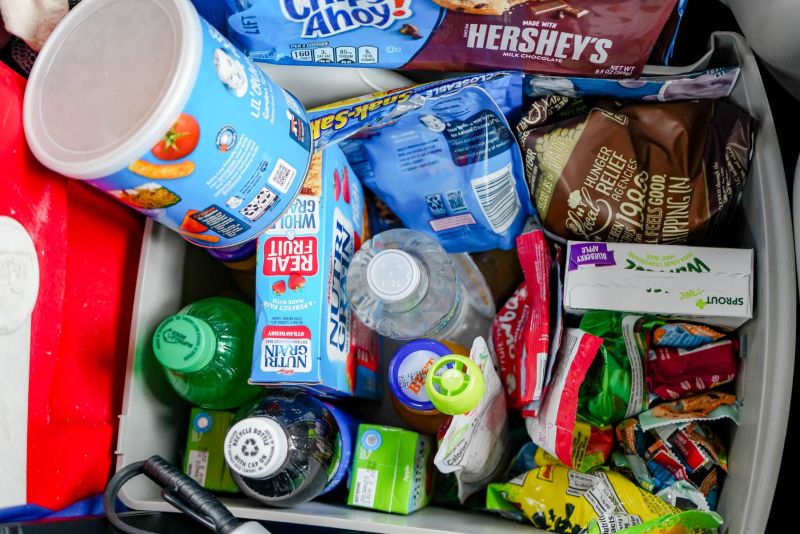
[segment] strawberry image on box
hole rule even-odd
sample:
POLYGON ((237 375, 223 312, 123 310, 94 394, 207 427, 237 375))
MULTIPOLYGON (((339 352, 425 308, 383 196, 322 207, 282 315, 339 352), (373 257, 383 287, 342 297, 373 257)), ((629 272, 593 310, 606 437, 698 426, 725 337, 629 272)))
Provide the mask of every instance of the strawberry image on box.
POLYGON ((361 242, 368 240, 363 190, 340 149, 334 146, 314 156, 309 174, 295 202, 259 240, 258 253, 256 310, 258 314, 251 383, 269 386, 302 386, 322 395, 341 397, 379 398, 377 335, 357 320, 347 302, 343 285, 350 262, 361 242))

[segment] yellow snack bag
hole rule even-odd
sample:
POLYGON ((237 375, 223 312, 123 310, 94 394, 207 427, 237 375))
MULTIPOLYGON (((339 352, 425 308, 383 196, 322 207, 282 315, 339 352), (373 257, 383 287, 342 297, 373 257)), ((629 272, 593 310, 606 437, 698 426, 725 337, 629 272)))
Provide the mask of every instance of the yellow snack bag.
POLYGON ((667 515, 676 514, 679 510, 639 487, 621 474, 611 471, 599 470, 592 473, 582 473, 562 465, 548 465, 536 468, 507 483, 490 484, 487 491, 487 508, 517 519, 526 518, 539 528, 566 534, 578 534, 594 520, 600 534, 608 534, 667 515))

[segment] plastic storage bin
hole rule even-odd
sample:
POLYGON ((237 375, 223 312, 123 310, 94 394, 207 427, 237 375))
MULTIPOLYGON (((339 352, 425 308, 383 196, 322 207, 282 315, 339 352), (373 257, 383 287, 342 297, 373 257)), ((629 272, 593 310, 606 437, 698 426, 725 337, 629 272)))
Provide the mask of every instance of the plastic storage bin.
MULTIPOLYGON (((722 488, 719 511, 727 521, 722 532, 739 533, 764 532, 778 475, 788 417, 795 344, 796 294, 795 263, 788 196, 777 138, 762 81, 753 55, 741 35, 720 32, 712 37, 710 50, 699 63, 683 69, 653 68, 649 73, 673 73, 711 66, 740 65, 744 71, 731 97, 733 101, 750 112, 759 122, 753 165, 736 220, 736 234, 731 236, 731 243, 756 249, 755 317, 741 331, 746 352, 736 390, 744 402, 740 427, 731 430, 730 473, 722 488)), ((118 468, 157 453, 177 463, 187 415, 166 384, 151 351, 149 339, 159 320, 188 302, 220 292, 217 282, 225 277, 224 267, 212 263, 201 250, 191 249, 177 235, 160 226, 149 224, 142 255, 132 329, 128 372, 118 438, 118 468)), ((540 532, 529 525, 521 525, 490 515, 430 507, 404 517, 350 508, 343 504, 310 503, 291 509, 269 509, 242 497, 224 500, 234 514, 241 517, 365 531, 402 533, 425 532, 487 533, 492 532, 540 532)), ((160 498, 160 489, 141 477, 126 485, 120 495, 126 505, 139 510, 167 511, 174 509, 160 498)), ((387 400, 381 404, 382 413, 392 414, 391 403, 387 400)), ((392 417, 386 423, 399 423, 392 417)))

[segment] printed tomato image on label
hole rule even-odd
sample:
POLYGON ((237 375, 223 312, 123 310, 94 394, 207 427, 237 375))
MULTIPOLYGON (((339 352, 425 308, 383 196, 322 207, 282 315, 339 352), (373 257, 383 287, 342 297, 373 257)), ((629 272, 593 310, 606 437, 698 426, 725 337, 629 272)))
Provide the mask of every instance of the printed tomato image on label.
POLYGON ((311 350, 311 333, 309 328, 305 326, 269 326, 263 329, 261 348, 261 370, 265 372, 275 372, 286 375, 311 372, 313 365, 311 350))
POLYGON ((318 271, 317 237, 312 236, 290 238, 284 237, 271 237, 264 242, 263 255, 263 274, 267 276, 276 275, 303 275, 308 276, 315 275, 318 271))

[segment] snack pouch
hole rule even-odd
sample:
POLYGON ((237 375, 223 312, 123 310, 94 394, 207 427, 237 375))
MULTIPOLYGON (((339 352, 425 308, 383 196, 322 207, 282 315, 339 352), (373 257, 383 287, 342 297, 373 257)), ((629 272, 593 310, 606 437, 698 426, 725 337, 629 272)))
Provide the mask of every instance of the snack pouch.
POLYGON ((564 326, 563 316, 564 312, 563 299, 564 287, 561 267, 563 256, 563 247, 557 243, 552 243, 555 257, 550 274, 552 293, 550 315, 551 319, 550 346, 544 377, 542 399, 536 400, 524 407, 520 413, 525 417, 535 417, 538 413, 542 401, 548 390, 552 377, 563 334, 564 326))
POLYGON ((735 424, 739 425, 739 417, 740 403, 734 395, 711 390, 703 393, 661 404, 639 415, 639 420, 642 430, 647 430, 666 425, 672 425, 697 421, 710 421, 725 418, 732 420, 735 424))
POLYGON ((671 400, 708 390, 733 380, 736 376, 738 369, 737 355, 739 343, 735 340, 723 340, 691 349, 664 347, 650 348, 646 366, 646 379, 648 388, 651 393, 662 399, 671 400))
POLYGON ((592 98, 603 97, 631 100, 654 101, 664 102, 678 100, 707 99, 716 99, 728 97, 736 83, 740 72, 739 67, 724 67, 693 73, 671 76, 647 76, 636 79, 619 80, 602 78, 567 77, 540 75, 530 75, 525 77, 523 86, 526 96, 536 99, 552 95, 558 95, 571 98, 580 97, 592 98))
POLYGON ((675 424, 669 423, 644 431, 636 417, 620 422, 616 429, 617 438, 621 449, 613 455, 615 468, 636 481, 642 488, 655 494, 663 500, 681 509, 713 510, 716 506, 719 487, 719 478, 717 467, 727 472, 727 454, 719 438, 703 423, 694 421, 687 424, 683 422, 675 424))
POLYGON ((484 396, 478 405, 467 413, 453 416, 449 423, 445 423, 446 430, 439 441, 439 447, 433 463, 442 474, 455 473, 458 485, 458 496, 461 503, 474 493, 482 489, 491 481, 500 475, 505 468, 505 461, 509 444, 509 435, 506 402, 502 386, 496 372, 485 340, 479 336, 474 342, 469 356, 482 370, 486 386, 484 396))
POLYGON ((541 399, 549 354, 550 332, 550 313, 551 275, 553 260, 546 237, 540 228, 533 227, 516 238, 518 256, 526 279, 501 309, 492 322, 491 332, 494 351, 497 359, 510 408, 519 409, 528 404, 541 399))
POLYGON ((723 101, 704 100, 677 102, 645 103, 571 98, 553 95, 534 101, 518 127, 528 182, 544 228, 553 235, 566 240, 656 244, 697 244, 713 239, 724 225, 737 202, 746 181, 752 149, 754 119, 734 105, 723 101))
MULTIPOLYGON (((422 88, 391 96, 409 96, 381 120, 371 121, 369 128, 342 142, 341 146, 362 182, 398 216, 406 227, 423 232, 438 240, 448 252, 477 252, 495 249, 512 249, 528 218, 533 212, 524 176, 524 168, 515 136, 504 115, 515 113, 521 101, 521 77, 516 74, 506 74, 478 83, 450 89, 445 85, 424 94, 422 88)), ((373 104, 383 105, 379 97, 373 104)), ((336 117, 345 117, 336 111, 336 117)))
MULTIPOLYGON (((693 510, 668 515, 618 531, 618 534, 710 534, 723 525, 723 519, 718 513, 693 510)), ((596 522, 591 522, 587 534, 603 534, 607 532, 596 522)))
MULTIPOLYGON (((614 442, 614 434, 611 428, 601 428, 582 421, 576 421, 573 437, 573 465, 576 470, 583 472, 589 472, 603 465, 613 452, 614 442)), ((556 464, 563 465, 557 458, 529 440, 512 460, 506 473, 506 478, 513 478, 537 467, 556 464)))
MULTIPOLYGON (((593 76, 637 77, 678 0, 570 0, 569 4, 558 1, 494 0, 312 0, 225 0, 228 36, 257 60, 289 65, 335 65, 463 72, 499 69, 511 69, 559 74, 569 73, 593 76)), ((221 0, 193 0, 203 13, 203 4, 221 0)))
POLYGON ((573 449, 573 441, 575 432, 579 398, 579 391, 589 368, 603 342, 601 338, 575 328, 569 328, 564 331, 562 342, 553 373, 553 378, 536 417, 525 417, 525 424, 532 441, 557 458, 566 466, 575 467, 573 449))
POLYGON ((590 473, 581 473, 561 465, 550 465, 537 468, 507 483, 489 485, 487 492, 487 508, 517 518, 524 515, 535 527, 555 532, 570 534, 577 534, 588 527, 591 521, 596 521, 602 533, 611 533, 664 516, 681 512, 657 497, 643 490, 619 473, 601 470, 590 473))
POLYGON ((648 405, 648 397, 646 389, 644 356, 646 352, 646 341, 645 334, 652 326, 654 320, 634 315, 627 315, 611 312, 593 311, 585 314, 582 319, 580 325, 583 330, 603 339, 603 343, 599 350, 601 357, 595 359, 580 389, 578 404, 578 414, 593 424, 603 426, 613 424, 644 411, 648 405))
POLYGON ((693 349, 705 344, 720 340, 724 337, 723 333, 719 332, 708 326, 699 324, 677 322, 679 323, 667 323, 657 327, 652 332, 652 345, 656 347, 670 347, 684 349, 693 349))

